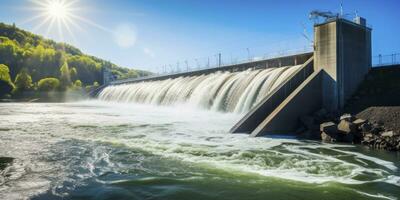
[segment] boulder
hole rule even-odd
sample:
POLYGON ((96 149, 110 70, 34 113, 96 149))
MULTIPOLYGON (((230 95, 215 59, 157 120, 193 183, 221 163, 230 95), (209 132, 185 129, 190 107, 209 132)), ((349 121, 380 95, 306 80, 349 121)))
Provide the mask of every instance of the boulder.
POLYGON ((352 122, 354 124, 358 127, 360 127, 367 122, 366 120, 362 119, 357 119, 352 122))
POLYGON ((320 131, 323 132, 324 132, 330 135, 337 134, 338 132, 337 125, 333 122, 327 122, 320 124, 320 131))
POLYGON ((372 130, 372 125, 369 123, 365 123, 361 125, 360 124, 360 128, 362 132, 368 132, 372 130))
POLYGON ((342 115, 341 114, 340 121, 345 120, 352 122, 354 119, 354 117, 350 114, 347 113, 342 115))
POLYGON ((347 119, 342 119, 344 120, 341 120, 339 124, 338 123, 337 128, 341 133, 346 134, 353 133, 357 131, 357 126, 351 122, 346 120, 347 119))
POLYGON ((371 130, 370 132, 376 135, 378 135, 382 130, 383 132, 383 128, 382 127, 374 126, 371 130))
POLYGON ((381 135, 381 137, 393 137, 395 135, 393 131, 385 131, 387 132, 383 132, 379 135, 381 135))
POLYGON ((355 139, 355 137, 353 133, 351 131, 350 133, 342 135, 342 137, 340 138, 342 142, 350 143, 354 143, 355 139))
POLYGON ((330 135, 324 132, 321 132, 321 138, 323 142, 330 142, 328 143, 335 142, 336 140, 336 139, 335 135, 330 135))

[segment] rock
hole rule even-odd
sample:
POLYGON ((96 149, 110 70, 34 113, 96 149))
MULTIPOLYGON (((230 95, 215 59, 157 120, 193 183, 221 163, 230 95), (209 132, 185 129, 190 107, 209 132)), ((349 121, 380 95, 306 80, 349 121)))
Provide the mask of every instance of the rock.
POLYGON ((384 130, 380 127, 373 127, 370 132, 376 135, 377 135, 382 131, 384 130))
POLYGON ((362 132, 368 132, 372 130, 372 127, 370 123, 365 123, 361 125, 360 124, 360 128, 362 132))
POLYGON ((394 136, 394 132, 392 131, 385 131, 387 132, 383 132, 379 135, 381 135, 381 137, 393 137, 394 136))
POLYGON ((342 142, 353 143, 355 139, 355 138, 354 134, 350 132, 350 133, 342 135, 341 140, 342 142))
POLYGON ((300 116, 300 121, 307 129, 311 130, 315 129, 314 118, 309 116, 302 116, 301 118, 300 116))
POLYGON ((337 125, 333 122, 325 122, 320 125, 320 131, 323 132, 324 132, 330 135, 337 134, 338 132, 337 125))
POLYGON ((356 132, 357 128, 356 125, 351 122, 344 119, 342 120, 341 120, 339 124, 338 123, 337 128, 340 132, 345 134, 352 133, 356 132))
POLYGON ((323 142, 328 142, 332 143, 330 142, 335 142, 336 140, 335 136, 334 135, 330 135, 324 132, 321 132, 321 138, 323 142))
POLYGON ((357 119, 352 122, 352 123, 356 125, 358 127, 362 127, 360 126, 366 123, 366 120, 362 119, 357 119))
POLYGON ((352 122, 354 119, 354 117, 350 114, 346 114, 348 113, 344 114, 340 117, 340 121, 345 120, 352 122))

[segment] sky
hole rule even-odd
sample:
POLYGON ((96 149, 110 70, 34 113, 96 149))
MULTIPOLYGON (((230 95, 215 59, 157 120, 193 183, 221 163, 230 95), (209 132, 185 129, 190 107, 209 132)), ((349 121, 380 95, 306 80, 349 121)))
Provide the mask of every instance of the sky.
POLYGON ((75 17, 70 17, 69 29, 62 24, 60 32, 56 23, 51 26, 49 21, 45 21, 46 15, 51 15, 46 9, 51 2, 56 0, 0 0, 0 21, 9 24, 14 23, 19 27, 58 41, 62 41, 76 46, 85 53, 105 59, 121 66, 159 72, 166 69, 203 66, 210 62, 210 66, 216 63, 217 56, 220 52, 223 63, 235 62, 243 59, 306 51, 311 47, 310 43, 313 38, 313 21, 309 19, 309 13, 313 10, 340 12, 340 5, 343 4, 343 13, 352 18, 356 12, 367 19, 367 24, 373 28, 372 37, 373 55, 384 54, 400 53, 400 11, 400 1, 395 0, 217 0, 64 0, 66 4, 70 3, 68 12, 75 17))

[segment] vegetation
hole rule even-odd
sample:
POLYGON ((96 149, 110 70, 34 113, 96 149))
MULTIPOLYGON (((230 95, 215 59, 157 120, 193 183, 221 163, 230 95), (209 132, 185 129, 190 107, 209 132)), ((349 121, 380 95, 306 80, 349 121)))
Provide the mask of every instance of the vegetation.
POLYGON ((0 97, 1 97, 5 94, 9 94, 15 87, 11 80, 9 72, 9 68, 5 65, 4 64, 0 64, 0 97))
MULTIPOLYGON (((70 89, 75 89, 78 87, 92 88, 97 86, 103 82, 103 71, 105 68, 110 69, 113 75, 118 79, 125 78, 129 78, 148 75, 149 72, 129 69, 120 67, 110 62, 88 55, 84 54, 78 49, 70 45, 63 43, 57 43, 53 41, 20 29, 12 25, 0 24, 0 97, 14 90, 14 93, 29 91, 36 91, 40 81, 49 77, 53 77, 59 79, 59 85, 58 90, 63 91, 70 89)), ((55 84, 53 78, 50 84, 55 84)), ((48 79, 47 82, 41 82, 48 84, 48 79)))
POLYGON ((56 78, 43 78, 45 79, 41 79, 38 83, 38 90, 47 92, 52 91, 53 91, 57 90, 60 86, 60 81, 56 78))
POLYGON ((27 70, 25 69, 26 68, 22 69, 20 73, 16 75, 15 82, 16 88, 15 88, 17 92, 21 92, 28 91, 31 89, 32 89, 33 84, 32 83, 32 79, 27 70))

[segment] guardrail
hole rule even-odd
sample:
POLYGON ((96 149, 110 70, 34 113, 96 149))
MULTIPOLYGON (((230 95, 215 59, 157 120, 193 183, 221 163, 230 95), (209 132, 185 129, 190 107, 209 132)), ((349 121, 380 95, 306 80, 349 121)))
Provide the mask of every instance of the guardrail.
POLYGON ((279 54, 282 56, 277 56, 273 57, 271 56, 257 57, 240 62, 236 62, 227 64, 223 64, 219 66, 208 67, 202 68, 189 68, 186 70, 184 70, 168 73, 155 74, 148 76, 136 78, 123 79, 119 80, 113 81, 109 84, 119 84, 131 82, 137 82, 151 79, 155 79, 159 77, 175 77, 181 75, 186 75, 190 73, 194 73, 204 71, 211 71, 226 70, 227 68, 242 65, 261 62, 277 59, 280 59, 293 56, 312 54, 312 52, 310 51, 292 51, 292 53, 288 54, 279 54))
POLYGON ((371 65, 374 67, 376 67, 388 65, 393 65, 400 64, 400 53, 394 53, 392 54, 386 54, 384 55, 380 54, 376 56, 373 56, 372 61, 373 64, 371 65))

